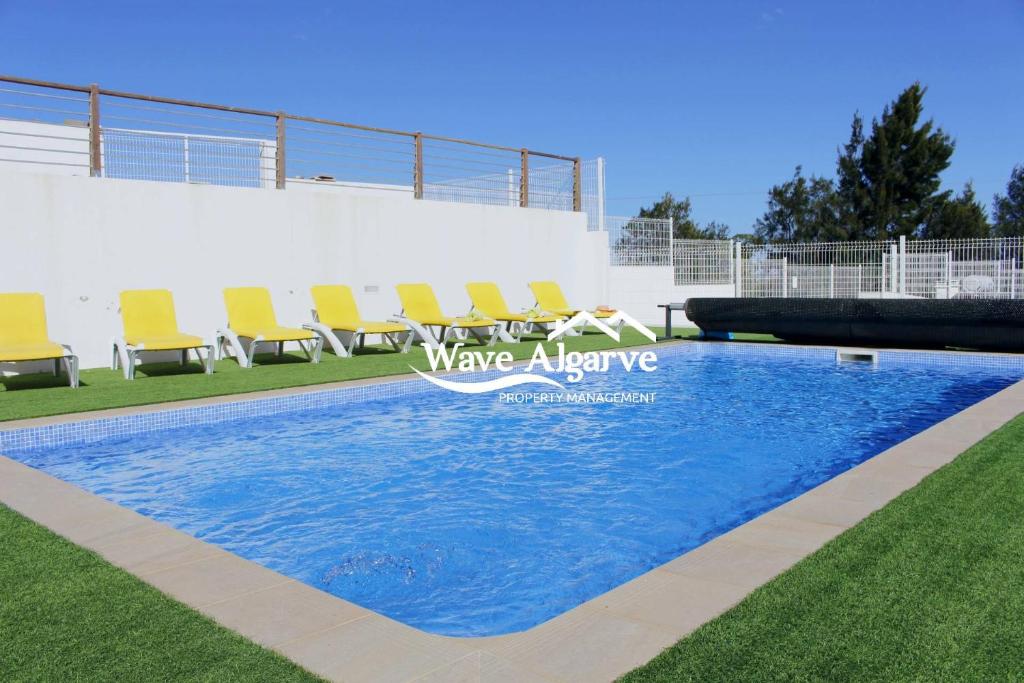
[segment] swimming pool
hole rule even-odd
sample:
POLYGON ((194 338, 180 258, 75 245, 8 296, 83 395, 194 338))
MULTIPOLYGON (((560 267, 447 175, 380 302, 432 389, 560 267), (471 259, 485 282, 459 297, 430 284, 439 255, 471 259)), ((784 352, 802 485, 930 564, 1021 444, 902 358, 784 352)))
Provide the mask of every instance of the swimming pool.
POLYGON ((7 455, 258 563, 418 628, 447 635, 493 635, 526 629, 594 597, 778 505, 1019 379, 1024 373, 1016 358, 882 352, 879 366, 835 363, 832 351, 704 344, 660 348, 657 372, 590 376, 578 388, 589 391, 654 391, 654 404, 499 404, 494 396, 451 395, 417 380, 387 387, 315 393, 301 397, 183 411, 46 431, 0 440, 7 455))

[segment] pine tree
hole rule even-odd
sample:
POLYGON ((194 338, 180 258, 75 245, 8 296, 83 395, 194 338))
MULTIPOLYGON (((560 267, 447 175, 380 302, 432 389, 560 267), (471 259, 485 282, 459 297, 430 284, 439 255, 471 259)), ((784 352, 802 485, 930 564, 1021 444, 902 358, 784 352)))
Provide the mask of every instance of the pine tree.
POLYGON ((791 180, 771 188, 769 192, 768 209, 754 224, 754 232, 761 241, 780 242, 829 241, 841 239, 838 208, 838 198, 831 180, 817 176, 803 177, 801 167, 797 166, 791 180))
POLYGON ((995 234, 1001 236, 1024 236, 1024 165, 1017 165, 1012 171, 1005 196, 995 195, 993 202, 993 226, 995 234))
POLYGON ((992 229, 988 222, 984 207, 977 201, 972 184, 968 182, 959 196, 939 203, 933 209, 921 231, 921 237, 929 239, 946 238, 982 238, 990 236, 992 229))
POLYGON ((886 239, 917 234, 924 224, 950 197, 950 192, 939 192, 941 172, 948 167, 954 148, 954 141, 930 120, 918 125, 922 113, 925 88, 916 82, 900 94, 898 98, 884 109, 881 118, 872 120, 870 136, 864 137, 862 118, 854 114, 850 138, 837 158, 837 190, 841 239, 886 239))
POLYGON ((864 143, 863 128, 863 121, 858 111, 852 120, 850 137, 839 156, 837 162, 837 185, 836 190, 838 210, 838 219, 837 238, 841 240, 858 240, 867 238, 865 224, 868 215, 869 197, 868 189, 861 172, 861 149, 864 143))

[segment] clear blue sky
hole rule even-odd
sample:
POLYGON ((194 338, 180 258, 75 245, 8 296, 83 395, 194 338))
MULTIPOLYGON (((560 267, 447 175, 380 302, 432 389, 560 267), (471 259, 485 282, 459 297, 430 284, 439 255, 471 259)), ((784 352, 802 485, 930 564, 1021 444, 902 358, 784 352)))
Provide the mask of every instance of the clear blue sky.
POLYGON ((736 231, 746 231, 764 208, 766 190, 802 164, 807 172, 832 175, 837 146, 845 140, 854 110, 871 117, 915 79, 927 85, 926 112, 957 140, 957 151, 943 181, 957 190, 969 178, 986 205, 1006 183, 1013 165, 1024 161, 1024 2, 1017 0, 860 2, 854 3, 770 1, 722 2, 375 2, 69 2, 0 0, 0 72, 206 101, 288 111, 374 125, 444 134, 573 155, 607 157, 609 211, 629 215, 667 190, 693 198, 697 219, 725 221, 736 231))

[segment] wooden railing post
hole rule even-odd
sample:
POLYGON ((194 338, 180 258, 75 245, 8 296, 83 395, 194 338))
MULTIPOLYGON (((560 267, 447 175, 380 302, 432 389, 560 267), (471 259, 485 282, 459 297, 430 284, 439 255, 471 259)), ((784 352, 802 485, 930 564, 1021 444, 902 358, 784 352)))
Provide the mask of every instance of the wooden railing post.
POLYGON ((424 180, 423 165, 422 133, 418 132, 414 134, 414 166, 413 173, 414 199, 423 199, 423 184, 424 180))
POLYGON ((581 175, 581 159, 578 157, 573 160, 573 211, 578 212, 582 211, 582 198, 581 175))
POLYGON ((279 111, 276 115, 276 156, 275 165, 276 189, 286 189, 286 156, 285 151, 286 117, 284 113, 279 111))
POLYGON ((101 134, 99 100, 99 86, 95 83, 90 86, 89 93, 89 151, 90 173, 91 177, 102 177, 102 157, 101 134))
POLYGON ((520 207, 528 207, 529 203, 529 151, 524 147, 521 151, 521 167, 520 190, 520 207))

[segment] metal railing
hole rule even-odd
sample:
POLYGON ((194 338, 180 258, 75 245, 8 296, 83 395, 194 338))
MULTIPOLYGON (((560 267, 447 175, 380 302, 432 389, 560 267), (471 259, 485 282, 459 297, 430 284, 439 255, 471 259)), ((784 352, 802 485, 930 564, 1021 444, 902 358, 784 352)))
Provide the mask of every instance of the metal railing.
POLYGON ((610 264, 614 266, 671 266, 673 258, 672 253, 672 219, 659 219, 632 217, 605 216, 604 221, 608 236, 610 264))
POLYGON ((897 257, 896 242, 850 242, 845 243, 768 244, 764 245, 742 244, 739 249, 737 293, 742 296, 770 297, 854 298, 898 292, 894 264, 897 257))
POLYGON ((25 167, 44 167, 50 172, 116 178, 284 189, 288 187, 349 187, 371 192, 404 194, 415 198, 579 211, 583 209, 582 164, 580 158, 434 135, 353 124, 312 117, 109 90, 95 86, 74 85, 0 75, 0 163, 25 167))
POLYGON ((644 224, 652 219, 609 219, 619 226, 608 229, 612 265, 655 266, 672 265, 674 285, 734 285, 734 296, 757 297, 848 298, 1024 298, 1024 237, 936 240, 901 240, 823 243, 749 244, 724 240, 668 240, 664 237, 672 231, 644 224))
POLYGON ((732 284, 735 280, 733 243, 729 241, 686 239, 688 240, 674 240, 672 257, 674 285, 711 285, 732 284))

